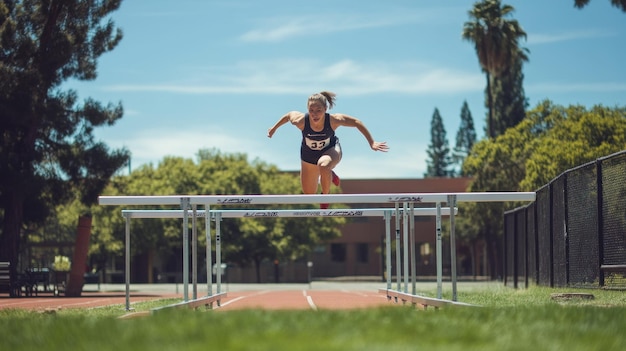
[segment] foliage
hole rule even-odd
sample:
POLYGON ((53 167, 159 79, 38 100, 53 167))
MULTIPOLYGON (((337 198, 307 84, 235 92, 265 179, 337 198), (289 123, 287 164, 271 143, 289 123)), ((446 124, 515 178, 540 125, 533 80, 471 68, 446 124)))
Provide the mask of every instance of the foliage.
MULTIPOLYGON (((610 0, 612 5, 615 7, 619 8, 624 12, 626 12, 626 0, 610 0)), ((577 8, 582 8, 586 6, 591 1, 589 0, 575 0, 575 5, 573 5, 577 8)))
POLYGON ((473 118, 466 100, 464 102, 461 111, 461 116, 460 114, 461 122, 456 135, 456 143, 452 155, 453 163, 460 169, 458 173, 462 176, 469 176, 463 172, 463 164, 470 151, 477 140, 476 131, 475 131, 473 118))
POLYGON ((488 112, 486 127, 487 137, 492 138, 498 135, 496 116, 494 110, 497 97, 493 95, 492 86, 495 80, 499 79, 517 62, 527 61, 526 51, 519 48, 519 40, 527 36, 517 20, 505 18, 513 13, 514 9, 511 5, 502 5, 500 0, 483 0, 475 3, 473 8, 469 12, 470 21, 465 22, 462 33, 462 38, 474 43, 480 66, 486 77, 487 106, 488 112))
POLYGON ((493 107, 493 125, 496 135, 501 135, 509 128, 515 126, 524 119, 526 110, 528 103, 523 86, 523 80, 524 76, 522 71, 523 63, 517 56, 502 74, 493 80, 491 87, 492 91, 491 93, 494 98, 493 107))
POLYGON ((63 256, 59 255, 54 257, 53 268, 56 271, 69 271, 71 266, 71 262, 67 256, 63 256))
POLYGON ((541 142, 535 140, 536 145, 525 165, 526 173, 524 178, 520 183, 520 190, 525 191, 536 190, 566 170, 607 155, 626 149, 626 108, 620 107, 610 108, 595 106, 589 110, 581 106, 574 106, 564 107, 547 104, 541 109, 529 114, 530 129, 534 120, 538 124, 545 124, 542 120, 544 115, 548 114, 548 123, 554 126, 542 136, 541 142))
POLYGON ((121 0, 79 0, 51 1, 15 0, 0 2, 0 136, 0 206, 3 210, 3 225, 0 246, 0 259, 15 262, 19 251, 20 235, 23 224, 41 223, 47 216, 49 209, 76 196, 87 205, 93 204, 111 176, 128 160, 127 150, 111 150, 104 144, 95 140, 93 133, 95 127, 112 125, 123 116, 122 105, 106 105, 89 98, 79 103, 77 92, 63 89, 63 84, 70 79, 91 80, 96 78, 97 59, 103 54, 114 49, 123 37, 108 16, 119 7, 121 0))
MULTIPOLYGON (((596 106, 590 109, 580 106, 572 106, 566 107, 554 105, 549 101, 543 101, 534 108, 521 123, 495 139, 489 139, 478 142, 466 160, 464 170, 475 176, 468 191, 535 191, 566 170, 626 148, 626 108, 596 106)), ((502 226, 503 211, 520 205, 515 203, 499 204, 477 203, 463 205, 459 211, 464 214, 458 221, 463 221, 469 237, 484 238, 495 252, 490 252, 493 269, 500 269, 497 264, 498 242, 502 235, 502 226)))
POLYGON ((450 153, 449 143, 447 139, 445 127, 441 116, 438 109, 435 107, 431 122, 431 142, 426 152, 429 158, 427 161, 427 171, 424 175, 424 177, 447 177, 453 175, 452 164, 452 159, 450 153))
MULTIPOLYGON (((226 154, 214 149, 199 150, 197 162, 179 157, 167 157, 157 166, 145 165, 126 176, 115 177, 105 191, 105 195, 145 195, 202 194, 209 195, 228 194, 292 194, 300 192, 299 177, 295 174, 281 172, 274 166, 256 160, 249 162, 245 154, 226 154)), ((339 226, 346 221, 342 218, 304 218, 300 219, 286 218, 242 218, 238 219, 226 219, 221 222, 222 251, 224 260, 244 266, 254 264, 258 267, 261 261, 279 259, 295 260, 305 258, 315 245, 340 235, 339 226)), ((170 257, 181 248, 181 225, 178 219, 133 219, 132 227, 131 251, 133 255, 155 251, 161 256, 170 257)), ((98 206, 93 208, 94 216, 93 240, 91 253, 108 250, 113 255, 120 254, 123 247, 125 222, 120 214, 121 208, 109 206, 98 206)), ((206 236, 199 236, 199 248, 206 244, 206 236)), ((263 207, 269 209, 279 207, 275 205, 263 207)), ((222 206, 214 206, 210 209, 218 209, 222 206)), ((213 238, 216 232, 212 229, 213 238)))

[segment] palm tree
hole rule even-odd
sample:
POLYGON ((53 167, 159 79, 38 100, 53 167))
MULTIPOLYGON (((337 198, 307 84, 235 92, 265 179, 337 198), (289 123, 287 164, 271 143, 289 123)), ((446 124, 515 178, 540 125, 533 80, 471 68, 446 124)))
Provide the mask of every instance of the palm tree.
MULTIPOLYGON (((626 12, 626 0, 611 0, 611 4, 616 7, 621 9, 622 11, 626 12)), ((589 4, 587 3, 591 0, 575 0, 575 7, 578 8, 582 8, 589 4)))
POLYGON ((475 3, 473 9, 469 11, 470 20, 464 24, 462 38, 474 43, 482 71, 486 73, 488 107, 487 136, 491 138, 497 136, 493 119, 493 95, 491 89, 492 81, 497 78, 517 60, 528 61, 525 51, 519 48, 519 39, 527 37, 517 20, 508 20, 504 18, 512 13, 515 9, 509 5, 501 5, 501 0, 484 0, 475 3))

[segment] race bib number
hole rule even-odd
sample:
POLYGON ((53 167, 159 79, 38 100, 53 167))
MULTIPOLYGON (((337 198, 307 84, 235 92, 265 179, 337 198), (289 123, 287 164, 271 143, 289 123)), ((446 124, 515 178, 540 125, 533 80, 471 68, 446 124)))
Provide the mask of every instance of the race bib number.
POLYGON ((317 150, 315 151, 323 150, 330 142, 330 138, 329 138, 322 140, 312 140, 308 138, 305 138, 306 145, 312 150, 317 150))

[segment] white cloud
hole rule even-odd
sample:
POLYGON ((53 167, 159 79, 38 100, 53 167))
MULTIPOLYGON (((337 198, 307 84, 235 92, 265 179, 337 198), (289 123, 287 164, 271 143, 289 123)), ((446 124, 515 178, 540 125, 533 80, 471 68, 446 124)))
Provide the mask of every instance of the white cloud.
POLYGON ((376 28, 393 26, 397 26, 418 21, 426 17, 425 14, 417 14, 397 12, 383 14, 347 14, 343 13, 327 14, 320 14, 296 17, 284 17, 268 19, 258 28, 248 31, 240 36, 240 40, 247 42, 277 42, 287 40, 295 37, 325 35, 338 32, 349 31, 370 28, 376 28))
POLYGON ((208 133, 190 128, 186 130, 174 129, 175 130, 166 129, 141 129, 137 134, 126 136, 124 140, 109 138, 106 143, 115 148, 125 147, 131 151, 131 161, 133 166, 143 164, 152 163, 156 165, 166 156, 173 156, 193 159, 195 162, 197 152, 201 149, 217 148, 221 150, 243 150, 244 144, 240 139, 228 135, 218 130, 213 129, 213 132, 208 133))
POLYGON ((107 138, 107 144, 113 148, 125 148, 131 151, 131 166, 135 168, 145 164, 152 164, 156 166, 167 156, 180 157, 197 161, 197 152, 202 149, 216 149, 223 153, 231 154, 236 153, 247 154, 249 162, 257 159, 275 165, 282 170, 293 170, 299 168, 299 151, 289 152, 280 151, 280 144, 276 144, 268 138, 263 138, 256 140, 248 138, 243 138, 236 131, 230 132, 222 129, 218 126, 206 126, 206 128, 200 129, 185 128, 181 129, 168 129, 156 128, 139 130, 134 134, 126 134, 123 139, 107 138))
POLYGON ((201 70, 195 69, 195 74, 189 77, 190 83, 128 84, 107 86, 106 90, 121 91, 163 92, 185 94, 228 94, 251 93, 276 94, 307 94, 312 86, 331 86, 347 95, 360 95, 380 93, 400 93, 429 95, 476 91, 483 89, 484 79, 480 73, 463 71, 445 67, 437 67, 417 62, 404 61, 400 62, 381 62, 377 61, 359 62, 352 60, 343 60, 329 63, 313 60, 282 59, 262 61, 242 61, 228 67, 207 67, 201 70), (200 80, 212 83, 208 84, 197 83, 200 80))

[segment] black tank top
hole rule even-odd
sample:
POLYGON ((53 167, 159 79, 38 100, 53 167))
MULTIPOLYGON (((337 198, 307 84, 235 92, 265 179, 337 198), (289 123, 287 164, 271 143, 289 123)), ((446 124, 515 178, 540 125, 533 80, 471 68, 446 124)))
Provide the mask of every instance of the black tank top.
POLYGON ((330 115, 326 112, 325 117, 324 126, 323 130, 319 132, 312 129, 309 122, 309 114, 305 113, 305 125, 302 131, 302 148, 307 148, 311 150, 320 151, 327 149, 327 148, 335 146, 337 139, 335 135, 335 131, 332 129, 330 121, 330 115))

